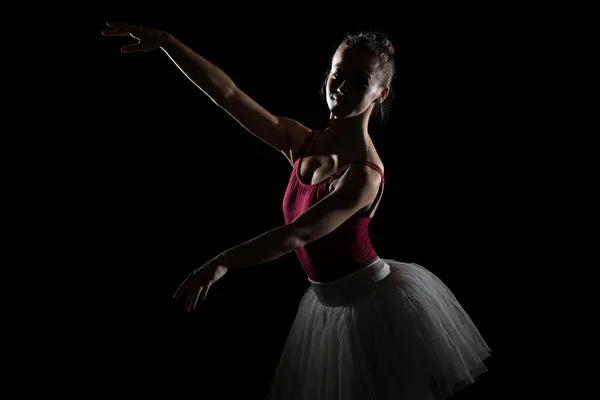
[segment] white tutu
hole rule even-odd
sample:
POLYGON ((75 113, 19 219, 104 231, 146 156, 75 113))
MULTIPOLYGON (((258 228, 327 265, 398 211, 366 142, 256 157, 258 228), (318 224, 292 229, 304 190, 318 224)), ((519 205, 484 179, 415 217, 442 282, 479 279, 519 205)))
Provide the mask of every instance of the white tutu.
POLYGON ((298 312, 292 325, 278 365, 273 375, 267 400, 415 400, 444 399, 473 382, 475 378, 487 370, 483 361, 490 356, 491 351, 470 318, 450 291, 441 280, 420 265, 379 258, 375 263, 337 281, 325 283, 312 282, 300 302, 298 312))

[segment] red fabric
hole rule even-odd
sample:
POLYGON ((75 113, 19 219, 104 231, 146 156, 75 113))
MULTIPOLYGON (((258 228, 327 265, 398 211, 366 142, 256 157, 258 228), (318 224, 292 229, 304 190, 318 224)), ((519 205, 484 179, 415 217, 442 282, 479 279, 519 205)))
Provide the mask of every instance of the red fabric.
POLYGON ((298 216, 329 194, 328 189, 330 183, 352 165, 363 164, 376 169, 382 176, 382 182, 376 199, 366 216, 360 217, 351 217, 331 233, 296 250, 296 254, 308 278, 316 282, 326 282, 338 279, 369 265, 376 260, 378 256, 371 243, 368 233, 368 226, 371 219, 369 215, 383 191, 384 180, 383 171, 374 163, 367 161, 357 161, 346 164, 339 169, 330 177, 314 185, 307 184, 301 181, 299 175, 299 170, 304 152, 315 133, 313 131, 309 136, 300 151, 299 157, 294 165, 283 201, 283 208, 285 223, 289 224, 298 216))

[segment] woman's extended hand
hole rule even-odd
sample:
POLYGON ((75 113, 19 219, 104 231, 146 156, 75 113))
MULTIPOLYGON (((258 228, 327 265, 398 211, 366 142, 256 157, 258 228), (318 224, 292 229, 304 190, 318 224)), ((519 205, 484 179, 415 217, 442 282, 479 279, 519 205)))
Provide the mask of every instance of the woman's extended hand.
POLYGON ((179 298, 183 293, 187 293, 186 311, 191 311, 195 309, 199 298, 205 301, 208 291, 211 286, 225 275, 228 270, 220 261, 218 256, 190 273, 177 290, 174 295, 175 299, 179 298))
POLYGON ((105 36, 126 36, 131 35, 133 38, 138 39, 138 43, 127 45, 121 48, 121 52, 125 53, 139 51, 144 51, 148 52, 156 50, 167 43, 168 37, 168 33, 162 31, 156 30, 141 26, 132 26, 125 23, 113 21, 106 22, 106 24, 113 28, 101 32, 105 36))

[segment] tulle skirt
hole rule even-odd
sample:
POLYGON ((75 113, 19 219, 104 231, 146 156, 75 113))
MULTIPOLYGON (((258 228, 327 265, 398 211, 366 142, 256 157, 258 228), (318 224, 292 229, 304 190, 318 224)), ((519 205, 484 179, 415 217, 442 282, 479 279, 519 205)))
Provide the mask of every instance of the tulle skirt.
POLYGON ((440 279, 420 265, 381 258, 369 266, 336 281, 324 283, 312 282, 302 298, 277 367, 272 377, 266 400, 435 400, 446 399, 462 388, 473 383, 478 376, 487 371, 483 361, 490 356, 491 351, 472 321, 451 292, 440 279))

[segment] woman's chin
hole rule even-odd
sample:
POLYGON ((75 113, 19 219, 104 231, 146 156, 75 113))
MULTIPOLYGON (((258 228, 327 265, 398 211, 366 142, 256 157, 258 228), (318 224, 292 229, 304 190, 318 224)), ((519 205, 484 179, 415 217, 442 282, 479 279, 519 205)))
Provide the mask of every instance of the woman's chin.
POLYGON ((335 116, 339 118, 343 118, 348 116, 349 113, 347 108, 343 107, 339 103, 335 103, 331 104, 329 108, 331 113, 335 116))

